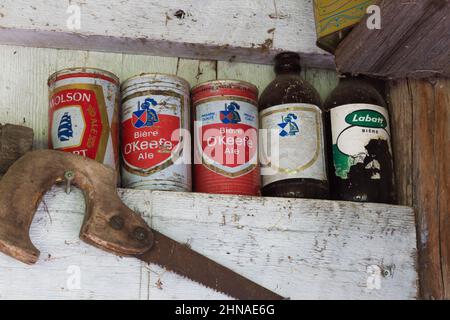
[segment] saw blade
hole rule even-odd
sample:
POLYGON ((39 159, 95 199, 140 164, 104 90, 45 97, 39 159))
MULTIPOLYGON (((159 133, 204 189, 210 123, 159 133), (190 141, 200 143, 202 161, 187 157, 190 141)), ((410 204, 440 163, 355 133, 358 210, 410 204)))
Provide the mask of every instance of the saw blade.
POLYGON ((171 271, 188 278, 205 286, 228 295, 235 298, 245 300, 279 300, 284 298, 229 269, 198 253, 188 247, 173 240, 154 230, 153 229, 154 241, 153 248, 137 258, 145 262, 156 264, 171 271))

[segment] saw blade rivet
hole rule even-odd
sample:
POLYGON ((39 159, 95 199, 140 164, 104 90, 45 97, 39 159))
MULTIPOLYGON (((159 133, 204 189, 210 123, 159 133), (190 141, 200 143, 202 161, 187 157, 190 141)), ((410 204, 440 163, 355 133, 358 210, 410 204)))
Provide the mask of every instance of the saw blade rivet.
POLYGON ((110 226, 114 229, 117 230, 121 230, 124 226, 124 220, 121 216, 117 215, 116 215, 112 217, 111 217, 109 221, 110 226))
POLYGON ((66 182, 66 191, 65 189, 66 194, 70 194, 71 190, 71 183, 74 178, 74 172, 72 171, 67 171, 64 173, 64 177, 66 182))
POLYGON ((147 239, 148 237, 147 231, 144 228, 140 227, 136 227, 133 232, 133 234, 136 240, 141 241, 143 241, 147 239))

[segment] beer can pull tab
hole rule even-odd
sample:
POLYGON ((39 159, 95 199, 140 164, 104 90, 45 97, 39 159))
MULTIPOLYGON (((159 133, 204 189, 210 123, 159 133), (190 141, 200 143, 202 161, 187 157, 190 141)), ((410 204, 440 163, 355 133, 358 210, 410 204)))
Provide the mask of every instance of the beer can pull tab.
POLYGON ((66 191, 65 189, 66 194, 70 194, 71 190, 71 186, 72 180, 73 180, 75 175, 74 172, 69 170, 64 173, 64 177, 66 182, 66 191))

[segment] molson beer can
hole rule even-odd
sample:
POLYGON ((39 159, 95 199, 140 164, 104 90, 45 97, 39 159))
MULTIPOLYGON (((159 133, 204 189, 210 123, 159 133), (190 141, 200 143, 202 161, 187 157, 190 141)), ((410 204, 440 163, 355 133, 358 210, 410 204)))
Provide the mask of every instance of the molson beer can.
POLYGON ((71 68, 58 71, 50 76, 48 81, 50 106, 49 113, 49 148, 88 157, 113 168, 119 171, 119 134, 118 130, 119 118, 119 105, 120 101, 119 94, 119 78, 107 71, 93 68, 71 68))
POLYGON ((258 89, 250 83, 234 80, 216 80, 197 85, 192 90, 193 110, 195 122, 194 127, 194 189, 198 192, 226 194, 253 195, 260 195, 260 170, 257 159, 258 113, 257 103, 258 95, 258 89))
POLYGON ((191 191, 191 165, 190 112, 189 85, 187 81, 176 76, 161 74, 143 74, 126 80, 122 85, 121 139, 122 167, 122 185, 127 188, 159 190, 184 191, 191 191))

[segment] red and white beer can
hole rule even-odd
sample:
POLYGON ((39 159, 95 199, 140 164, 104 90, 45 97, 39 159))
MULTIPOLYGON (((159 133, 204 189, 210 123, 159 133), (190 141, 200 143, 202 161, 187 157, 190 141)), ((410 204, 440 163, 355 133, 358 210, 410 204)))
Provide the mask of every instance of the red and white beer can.
POLYGON ((158 190, 183 191, 191 191, 191 153, 190 124, 190 106, 189 85, 187 81, 176 76, 161 74, 144 74, 127 79, 122 85, 121 139, 122 167, 122 186, 128 188, 158 190))
POLYGON ((119 112, 120 94, 119 87, 120 83, 119 78, 110 72, 98 69, 80 67, 82 68, 71 68, 58 71, 50 76, 48 81, 49 91, 49 148, 88 157, 113 168, 118 172, 119 166, 119 112))
POLYGON ((250 83, 234 80, 216 80, 197 85, 193 88, 191 93, 193 105, 194 123, 194 190, 199 192, 225 194, 260 195, 260 169, 258 163, 258 109, 257 105, 258 89, 250 83))

